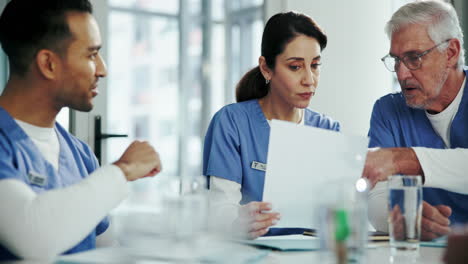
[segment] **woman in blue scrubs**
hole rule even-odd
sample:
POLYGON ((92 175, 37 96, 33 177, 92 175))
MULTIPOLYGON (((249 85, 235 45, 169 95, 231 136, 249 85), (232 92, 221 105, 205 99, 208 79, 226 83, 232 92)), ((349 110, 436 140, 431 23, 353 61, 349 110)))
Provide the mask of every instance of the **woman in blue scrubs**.
POLYGON ((271 211, 271 204, 262 201, 270 129, 269 120, 276 119, 332 130, 339 131, 340 127, 339 123, 324 115, 313 111, 307 108, 318 86, 322 58, 321 54, 327 43, 327 37, 315 21, 306 15, 294 12, 278 13, 270 18, 263 32, 259 65, 245 74, 236 87, 236 103, 225 106, 215 114, 208 129, 205 139, 203 159, 203 174, 208 176, 214 223, 221 230, 250 238, 255 238, 266 234, 269 230, 280 218, 280 214, 271 211))

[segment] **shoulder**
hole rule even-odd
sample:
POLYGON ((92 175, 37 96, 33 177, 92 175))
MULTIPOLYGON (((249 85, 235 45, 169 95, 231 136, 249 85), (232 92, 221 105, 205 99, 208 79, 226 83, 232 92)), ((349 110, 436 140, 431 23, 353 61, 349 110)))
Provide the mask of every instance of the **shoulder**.
POLYGON ((251 112, 255 110, 257 102, 257 100, 251 100, 242 102, 238 103, 235 103, 229 104, 221 108, 217 113, 217 114, 224 115, 239 116, 243 116, 251 114, 251 112))
POLYGON ((23 140, 27 136, 24 134, 18 133, 20 129, 12 117, 4 110, 0 106, 0 149, 2 156, 8 155, 12 156, 15 151, 15 142, 19 140, 23 140))
POLYGON ((421 110, 411 108, 407 106, 404 96, 400 91, 395 93, 391 93, 381 97, 374 104, 371 116, 371 123, 375 121, 382 120, 392 120, 396 118, 405 118, 412 115, 421 110))
POLYGON ((332 130, 336 131, 340 131, 340 126, 339 122, 328 116, 324 114, 320 113, 317 112, 307 108, 305 110, 305 125, 332 130))
POLYGON ((387 108, 398 107, 398 108, 402 105, 406 106, 406 103, 403 94, 400 92, 394 92, 396 93, 391 93, 381 97, 377 100, 376 99, 375 106, 377 106, 383 108, 387 108))
MULTIPOLYGON (((229 138, 237 142, 241 136, 253 130, 252 127, 257 127, 261 122, 263 115, 263 113, 256 99, 242 102, 230 104, 223 107, 216 113, 211 121, 206 134, 205 141, 210 141, 213 137, 218 137, 225 139, 229 138)), ((264 120, 265 126, 269 124, 264 120)))
POLYGON ((262 113, 258 112, 262 110, 259 108, 257 100, 251 100, 238 103, 233 103, 225 106, 220 109, 214 116, 212 122, 235 123, 239 123, 244 122, 253 118, 254 118, 262 113))
POLYGON ((7 135, 8 131, 3 129, 0 126, 0 154, 3 160, 6 156, 10 156, 13 154, 14 150, 14 148, 13 143, 7 135))

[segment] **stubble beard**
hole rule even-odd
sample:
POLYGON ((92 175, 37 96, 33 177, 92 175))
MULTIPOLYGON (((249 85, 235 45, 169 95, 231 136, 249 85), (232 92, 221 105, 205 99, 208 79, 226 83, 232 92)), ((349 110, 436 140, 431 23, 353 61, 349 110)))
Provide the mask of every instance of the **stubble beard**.
POLYGON ((435 90, 435 94, 431 96, 422 102, 420 103, 411 103, 410 100, 416 96, 407 96, 404 92, 403 94, 405 98, 406 103, 409 107, 417 109, 422 109, 426 110, 439 99, 439 96, 446 81, 448 77, 448 69, 445 69, 444 71, 440 73, 438 77, 437 76, 438 83, 435 90))

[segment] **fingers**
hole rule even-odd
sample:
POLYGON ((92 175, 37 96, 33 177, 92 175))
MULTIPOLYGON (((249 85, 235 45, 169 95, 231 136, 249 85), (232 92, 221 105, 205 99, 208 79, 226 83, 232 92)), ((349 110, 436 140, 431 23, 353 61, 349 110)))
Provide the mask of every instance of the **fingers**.
POLYGON ((140 178, 145 177, 153 176, 160 172, 162 169, 160 158, 157 152, 148 142, 144 141, 133 141, 130 145, 125 151, 122 155, 119 160, 113 164, 120 167, 124 173, 128 181, 132 181, 140 178))
POLYGON ((263 235, 267 233, 270 227, 276 224, 280 218, 280 214, 275 212, 269 212, 272 207, 270 203, 264 202, 251 202, 239 208, 239 216, 236 221, 237 227, 244 231, 249 239, 253 239, 263 235))
POLYGON ((258 221, 252 222, 249 226, 248 232, 252 232, 264 229, 266 229, 276 224, 278 220, 275 218, 270 218, 264 221, 258 221))
POLYGON ((155 166, 145 177, 149 177, 154 176, 162 171, 162 164, 159 157, 159 153, 155 151, 154 151, 156 155, 154 160, 155 166))
POLYGON ((248 239, 255 239, 266 234, 267 233, 269 229, 268 228, 264 228, 266 229, 263 229, 251 232, 248 233, 247 236, 248 239))
POLYGON ((450 216, 452 211, 450 207, 443 205, 432 206, 426 202, 423 202, 423 217, 421 223, 421 240, 431 240, 447 234, 451 232, 449 216, 450 216))
POLYGON ((404 238, 405 234, 405 221, 404 217, 401 212, 400 208, 397 204, 393 209, 390 214, 391 224, 393 228, 393 232, 396 240, 401 240, 404 238))
POLYGON ((424 201, 423 204, 423 219, 424 217, 437 223, 441 225, 448 226, 450 223, 448 216, 444 215, 447 214, 451 215, 451 210, 449 207, 445 206, 441 206, 435 207, 424 201), (439 211, 439 207, 443 210, 444 214, 439 211))
POLYGON ((267 217, 267 219, 263 221, 255 221, 249 224, 248 226, 248 230, 247 235, 250 239, 254 239, 267 233, 270 227, 276 224, 278 220, 277 215, 279 215, 275 213, 273 214, 258 214, 263 216, 260 217, 267 217))
POLYGON ((452 211, 450 207, 448 206, 442 205, 439 205, 435 206, 439 211, 441 213, 446 217, 450 217, 450 216, 452 213, 452 211))
POLYGON ((450 233, 451 229, 448 225, 441 225, 429 219, 423 217, 422 220, 421 225, 422 237, 428 237, 429 239, 433 239, 447 234, 450 233), (422 235, 426 232, 425 236, 422 235))
POLYGON ((280 214, 275 212, 271 212, 273 213, 258 213, 253 215, 252 218, 251 222, 260 222, 267 221, 271 219, 279 220, 280 218, 280 214))
POLYGON ((239 215, 244 216, 253 216, 258 212, 266 211, 270 211, 272 208, 271 204, 267 202, 251 202, 239 208, 239 215))
POLYGON ((427 229, 422 228, 421 233, 421 240, 424 241, 428 241, 433 240, 439 237, 440 237, 440 236, 430 231, 425 230, 427 229))

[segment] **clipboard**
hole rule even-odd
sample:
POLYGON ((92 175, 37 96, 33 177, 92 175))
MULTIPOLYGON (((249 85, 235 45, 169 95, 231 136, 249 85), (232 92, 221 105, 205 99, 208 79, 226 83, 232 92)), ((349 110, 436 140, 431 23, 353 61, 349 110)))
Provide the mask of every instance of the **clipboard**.
MULTIPOLYGON (((390 239, 389 234, 384 232, 376 231, 374 232, 369 232, 369 241, 372 242, 388 242, 390 239)), ((303 235, 307 236, 311 236, 316 237, 317 235, 317 233, 315 229, 311 229, 303 232, 303 235)))

